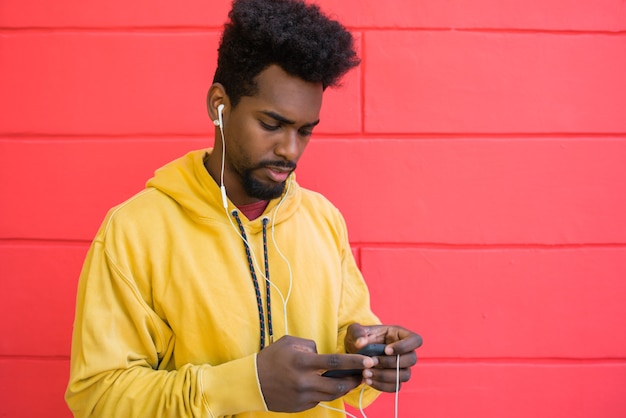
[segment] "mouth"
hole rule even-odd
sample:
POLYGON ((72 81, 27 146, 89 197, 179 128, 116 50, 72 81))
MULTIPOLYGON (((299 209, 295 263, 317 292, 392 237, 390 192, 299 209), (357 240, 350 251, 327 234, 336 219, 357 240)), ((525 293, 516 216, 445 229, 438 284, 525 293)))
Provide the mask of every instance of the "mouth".
POLYGON ((274 166, 265 166, 264 169, 266 172, 268 177, 273 181, 277 183, 281 183, 286 181, 286 180, 293 170, 293 168, 282 167, 274 166))

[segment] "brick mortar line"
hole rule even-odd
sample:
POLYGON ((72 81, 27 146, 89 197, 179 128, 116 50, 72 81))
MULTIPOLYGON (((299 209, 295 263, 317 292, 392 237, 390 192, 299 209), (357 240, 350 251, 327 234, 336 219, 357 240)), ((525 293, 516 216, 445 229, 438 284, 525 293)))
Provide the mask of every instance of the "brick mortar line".
POLYGON ((55 355, 51 356, 37 355, 15 355, 5 354, 0 356, 0 361, 5 360, 11 360, 24 361, 33 360, 54 361, 70 361, 70 355, 55 355))
POLYGON ((457 244, 441 243, 367 243, 354 242, 350 244, 353 249, 363 250, 366 249, 413 249, 436 250, 449 250, 470 251, 475 250, 488 251, 511 250, 519 251, 532 250, 544 250, 548 251, 571 250, 606 249, 626 249, 626 242, 622 243, 592 243, 570 244, 550 244, 530 243, 518 244, 512 243, 490 244, 473 244, 463 243, 457 244))
MULTIPOLYGON (((384 26, 347 26, 351 32, 456 32, 531 35, 540 34, 573 36, 588 35, 611 36, 626 36, 626 29, 607 30, 593 29, 552 29, 526 28, 450 27, 406 27, 384 26)), ((135 34, 148 33, 184 33, 191 34, 220 33, 223 29, 222 25, 214 26, 156 26, 146 25, 144 26, 16 26, 12 27, 8 26, 0 27, 0 33, 18 33, 23 32, 42 33, 70 33, 74 32, 105 33, 135 34)))
MULTIPOLYGON (((386 132, 382 133, 314 133, 313 139, 322 141, 339 140, 402 140, 453 139, 521 139, 580 139, 593 138, 626 139, 626 132, 556 132, 552 133, 530 132, 526 133, 522 132, 515 133, 511 132, 478 133, 435 133, 422 132, 410 133, 401 133, 386 132)), ((7 140, 39 141, 43 140, 58 141, 64 140, 85 142, 92 140, 98 141, 105 140, 124 140, 133 139, 138 141, 187 139, 194 140, 214 140, 213 135, 208 133, 135 133, 129 134, 67 133, 22 133, 0 132, 0 141, 7 140)))
MULTIPOLYGON (((626 243, 591 243, 569 244, 548 244, 532 243, 516 244, 512 243, 490 244, 474 244, 462 243, 458 244, 442 243, 403 243, 381 242, 351 242, 351 247, 356 250, 371 249, 415 249, 438 250, 471 250, 494 251, 506 249, 519 251, 528 250, 573 250, 596 249, 626 249, 626 243)), ((52 239, 30 238, 0 238, 0 247, 45 245, 50 246, 80 246, 91 245, 92 239, 52 239)))
MULTIPOLYGON (((626 365, 626 358, 619 357, 609 358, 563 358, 541 357, 474 357, 470 358, 454 357, 420 357, 418 361, 418 368, 420 363, 424 363, 433 365, 446 364, 456 365, 477 364, 502 365, 535 365, 539 366, 550 365, 603 365, 609 364, 622 365, 626 365)), ((70 361, 70 355, 57 355, 53 356, 35 355, 15 355, 5 354, 0 356, 0 361, 4 360, 15 361, 70 361)))
POLYGON ((457 357, 419 357, 418 362, 434 364, 463 364, 488 363, 496 365, 519 364, 550 365, 577 365, 600 364, 609 364, 626 365, 626 358, 619 357, 609 358, 564 358, 542 357, 487 357, 483 358, 477 357, 467 358, 457 357))

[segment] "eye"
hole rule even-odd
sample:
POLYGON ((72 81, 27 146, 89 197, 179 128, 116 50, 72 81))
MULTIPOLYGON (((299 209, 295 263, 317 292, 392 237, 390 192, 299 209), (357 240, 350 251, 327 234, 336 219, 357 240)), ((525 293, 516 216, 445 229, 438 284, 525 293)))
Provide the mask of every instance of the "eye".
POLYGON ((259 122, 262 128, 268 131, 275 131, 279 129, 280 129, 280 125, 274 125, 268 124, 260 120, 259 121, 259 122))
POLYGON ((299 135, 306 137, 307 137, 311 136, 313 131, 311 130, 313 129, 301 129, 298 131, 299 135))

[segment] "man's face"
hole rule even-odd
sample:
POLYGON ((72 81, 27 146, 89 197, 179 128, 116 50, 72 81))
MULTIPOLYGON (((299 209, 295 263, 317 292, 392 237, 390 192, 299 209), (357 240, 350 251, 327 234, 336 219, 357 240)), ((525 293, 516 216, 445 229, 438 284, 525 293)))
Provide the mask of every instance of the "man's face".
POLYGON ((258 93, 254 96, 243 96, 235 108, 231 110, 229 119, 225 127, 226 159, 225 175, 232 182, 238 182, 242 187, 246 195, 243 200, 269 200, 280 196, 284 190, 286 178, 294 169, 310 138, 313 128, 318 123, 323 91, 321 84, 307 82, 288 74, 278 66, 274 65, 269 67, 257 76, 258 93))

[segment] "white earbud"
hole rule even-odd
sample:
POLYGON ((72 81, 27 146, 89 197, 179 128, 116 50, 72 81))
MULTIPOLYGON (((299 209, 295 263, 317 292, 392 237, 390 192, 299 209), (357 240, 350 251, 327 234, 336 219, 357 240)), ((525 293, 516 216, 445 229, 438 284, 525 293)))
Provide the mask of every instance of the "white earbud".
POLYGON ((225 106, 224 104, 220 104, 217 109, 218 111, 218 126, 221 128, 219 129, 223 129, 223 110, 225 106))
POLYGON ((220 128, 220 132, 222 140, 222 159, 221 163, 220 184, 221 195, 222 199, 223 206, 227 211, 228 205, 226 190, 224 184, 224 175, 225 153, 225 144, 223 124, 223 110, 225 106, 224 104, 220 104, 217 109, 218 113, 218 120, 214 120, 214 124, 220 128))
POLYGON ((220 127, 221 130, 223 127, 223 114, 224 104, 220 104, 218 107, 218 119, 213 120, 214 125, 220 127))

